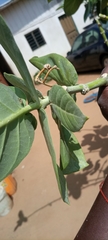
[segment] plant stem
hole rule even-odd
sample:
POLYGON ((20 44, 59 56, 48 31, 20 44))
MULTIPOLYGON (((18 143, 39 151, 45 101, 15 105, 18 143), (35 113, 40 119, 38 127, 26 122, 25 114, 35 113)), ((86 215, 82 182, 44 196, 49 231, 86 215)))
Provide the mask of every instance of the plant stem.
POLYGON ((85 84, 81 84, 74 86, 70 86, 65 88, 67 92, 71 93, 75 93, 80 92, 84 95, 91 90, 99 87, 103 85, 107 85, 108 83, 108 74, 104 73, 106 74, 103 74, 100 78, 96 78, 98 79, 92 81, 85 84))
POLYGON ((102 26, 100 22, 98 17, 95 18, 95 19, 97 23, 100 30, 100 34, 101 33, 105 43, 106 43, 107 47, 108 45, 108 40, 106 36, 105 31, 102 26))
POLYGON ((29 112, 35 109, 37 109, 37 102, 29 104, 24 107, 20 109, 16 112, 11 114, 11 115, 4 119, 2 120, 4 121, 0 121, 0 128, 6 126, 8 125, 6 124, 8 124, 16 119, 17 119, 23 115, 24 115, 29 112))
POLYGON ((108 20, 108 16, 101 14, 99 14, 99 17, 107 21, 108 20))
POLYGON ((43 107, 41 108, 46 108, 47 104, 48 106, 50 102, 49 99, 49 97, 47 96, 45 97, 43 97, 45 98, 40 100, 40 105, 43 107))
MULTIPOLYGON (((108 74, 104 73, 101 77, 96 79, 96 80, 89 82, 85 84, 81 84, 74 86, 64 87, 67 92, 70 93, 76 93, 81 92, 82 94, 86 94, 87 92, 91 90, 99 87, 103 85, 107 85, 108 83, 108 74)), ((33 110, 38 109, 37 103, 36 102, 34 103, 29 104, 22 108, 18 111, 12 114, 8 117, 2 121, 0 123, 0 128, 7 125, 8 124, 19 117, 27 113, 32 111, 33 110)), ((40 100, 40 105, 42 108, 46 108, 46 106, 50 104, 49 97, 47 96, 45 97, 43 97, 45 98, 40 100)))
MULTIPOLYGON (((99 87, 103 85, 107 85, 108 83, 108 74, 106 73, 104 74, 99 78, 96 78, 98 79, 92 81, 85 84, 81 83, 83 84, 79 84, 74 86, 61 86, 69 93, 75 93, 82 92, 80 93, 84 95, 91 90, 99 87)), ((49 97, 47 96, 45 97, 43 97, 45 98, 40 100, 40 105, 44 108, 48 107, 46 106, 50 104, 49 97)))

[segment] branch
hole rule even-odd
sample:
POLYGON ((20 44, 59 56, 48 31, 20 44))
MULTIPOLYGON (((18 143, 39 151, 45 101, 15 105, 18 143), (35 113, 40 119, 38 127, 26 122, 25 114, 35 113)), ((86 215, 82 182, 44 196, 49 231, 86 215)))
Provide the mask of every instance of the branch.
MULTIPOLYGON (((95 18, 95 19, 97 23, 100 30, 100 34, 101 33, 105 43, 106 43, 107 47, 108 45, 108 40, 106 36, 105 31, 102 26, 100 22, 98 17, 95 18)), ((101 15, 100 13, 99 17, 101 15)), ((105 16, 104 14, 103 16, 105 16)))
POLYGON ((99 17, 107 21, 108 20, 108 16, 101 14, 99 14, 99 17))
MULTIPOLYGON (((69 93, 77 93, 79 92, 84 95, 90 91, 91 90, 99 87, 104 85, 108 85, 108 75, 107 73, 103 73, 105 74, 101 75, 101 77, 96 79, 97 80, 94 80, 85 84, 81 83, 83 84, 79 84, 74 86, 61 86, 69 93)), ((46 108, 50 103, 49 97, 47 96, 45 97, 43 98, 45 99, 41 99, 40 102, 40 106, 44 108, 46 108)))
POLYGON ((108 75, 107 73, 103 73, 105 74, 101 75, 101 77, 96 79, 97 80, 94 80, 85 84, 81 84, 74 86, 68 86, 70 87, 63 86, 67 92, 72 93, 76 93, 81 92, 81 94, 85 95, 87 93, 91 90, 99 87, 103 85, 108 85, 108 75))

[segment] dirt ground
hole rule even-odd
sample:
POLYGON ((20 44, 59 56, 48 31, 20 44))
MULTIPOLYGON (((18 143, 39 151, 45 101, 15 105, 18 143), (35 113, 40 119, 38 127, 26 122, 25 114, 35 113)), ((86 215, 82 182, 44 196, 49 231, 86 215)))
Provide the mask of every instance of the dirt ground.
MULTIPOLYGON (((67 178, 69 193, 70 206, 62 201, 58 189, 51 161, 39 123, 35 135, 35 139, 29 154, 22 162, 13 173, 15 178, 17 181, 17 191, 13 197, 14 206, 8 215, 0 218, 0 240, 73 240, 82 224, 92 205, 99 191, 99 185, 108 172, 107 164, 108 160, 107 150, 108 146, 108 126, 107 122, 103 117, 97 104, 96 101, 86 104, 83 103, 84 96, 77 94, 77 102, 83 113, 89 117, 89 119, 80 132, 76 133, 76 135, 83 149, 86 159, 89 164, 89 167, 77 173, 69 175, 67 178)), ((59 153, 59 140, 58 131, 53 120, 52 120, 49 107, 48 106, 47 110, 51 132, 52 134, 54 144, 58 159, 59 153)), ((84 83, 96 79, 99 75, 99 71, 98 73, 88 74, 79 74, 79 82, 84 83)), ((39 84, 38 89, 45 95, 48 88, 39 84)), ((37 114, 34 110, 34 115, 37 116, 37 114)))

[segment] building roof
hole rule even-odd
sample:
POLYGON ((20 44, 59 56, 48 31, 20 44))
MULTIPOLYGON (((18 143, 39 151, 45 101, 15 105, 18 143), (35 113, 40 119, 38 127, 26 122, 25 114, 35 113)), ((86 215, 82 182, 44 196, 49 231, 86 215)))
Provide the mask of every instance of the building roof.
POLYGON ((1 4, 0 5, 0 10, 7 8, 8 6, 20 0, 5 0, 5 2, 1 4))

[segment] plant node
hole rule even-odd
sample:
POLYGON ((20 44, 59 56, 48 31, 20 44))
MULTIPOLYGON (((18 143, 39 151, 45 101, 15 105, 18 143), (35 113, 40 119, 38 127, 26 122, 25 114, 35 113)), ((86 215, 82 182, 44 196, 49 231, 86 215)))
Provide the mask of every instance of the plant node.
POLYGON ((82 95, 86 95, 85 94, 90 91, 89 90, 88 86, 84 84, 83 86, 82 93, 81 91, 82 95))

